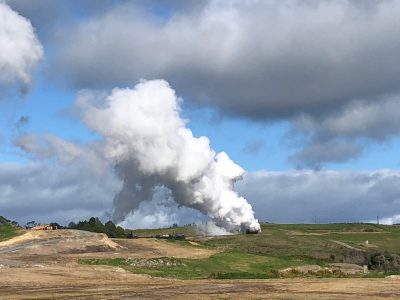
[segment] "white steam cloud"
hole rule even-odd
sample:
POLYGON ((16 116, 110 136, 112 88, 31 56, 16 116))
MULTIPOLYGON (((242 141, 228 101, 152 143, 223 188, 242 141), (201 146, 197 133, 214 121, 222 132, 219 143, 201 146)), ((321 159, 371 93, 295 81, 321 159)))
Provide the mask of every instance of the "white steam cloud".
POLYGON ((35 34, 34 29, 31 24, 30 21, 20 15, 4 3, 0 2, 0 86, 5 85, 22 84, 22 90, 26 89, 31 83, 31 74, 34 68, 42 58, 43 54, 43 49, 35 34))
POLYGON ((101 94, 90 91, 83 91, 78 98, 77 105, 82 110, 84 122, 92 129, 104 136, 106 144, 105 155, 115 163, 118 176, 123 180, 123 189, 114 197, 114 219, 118 222, 122 221, 144 201, 150 201, 158 187, 165 187, 170 190, 175 201, 180 205, 195 209, 206 215, 218 226, 230 231, 260 230, 260 226, 254 215, 251 205, 233 190, 233 184, 242 177, 244 170, 230 159, 226 153, 215 153, 210 147, 209 139, 203 136, 198 138, 194 137, 190 129, 186 127, 186 121, 180 117, 180 100, 165 80, 154 80, 140 82, 132 89, 114 88, 110 94, 101 94))

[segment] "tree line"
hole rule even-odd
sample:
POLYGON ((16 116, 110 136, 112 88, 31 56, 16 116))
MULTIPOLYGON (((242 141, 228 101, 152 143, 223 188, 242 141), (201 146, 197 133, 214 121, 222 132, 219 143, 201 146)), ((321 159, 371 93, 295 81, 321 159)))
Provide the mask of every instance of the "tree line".
MULTIPOLYGON (((127 236, 125 229, 120 226, 115 225, 111 220, 107 221, 104 225, 98 217, 92 217, 88 220, 80 221, 76 223, 74 222, 70 222, 67 227, 61 225, 55 222, 49 223, 49 225, 55 228, 62 229, 72 229, 81 230, 99 233, 105 233, 108 237, 113 238, 126 238, 127 236)), ((16 221, 12 221, 0 215, 0 225, 6 225, 8 224, 16 227, 29 229, 36 226, 41 225, 35 221, 31 221, 27 222, 24 226, 19 225, 16 221)))
POLYGON ((124 229, 120 226, 117 226, 110 220, 104 224, 96 217, 92 217, 87 221, 79 221, 78 223, 70 222, 68 225, 68 229, 84 230, 87 231, 99 233, 105 233, 108 237, 113 238, 126 238, 126 233, 124 229))

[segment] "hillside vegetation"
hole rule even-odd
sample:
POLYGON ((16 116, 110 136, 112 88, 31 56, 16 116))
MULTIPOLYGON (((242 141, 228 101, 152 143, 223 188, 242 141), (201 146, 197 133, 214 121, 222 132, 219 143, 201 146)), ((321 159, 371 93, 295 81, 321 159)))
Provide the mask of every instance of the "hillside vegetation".
POLYGON ((105 233, 108 237, 117 238, 125 238, 126 236, 125 230, 121 227, 116 225, 110 220, 104 224, 99 220, 99 218, 92 217, 87 221, 79 221, 78 223, 70 222, 68 226, 68 229, 73 229, 86 231, 100 233, 105 233))
MULTIPOLYGON (((278 270, 303 265, 318 265, 322 267, 329 266, 334 263, 348 263, 368 266, 370 274, 353 276, 384 276, 388 274, 398 274, 400 270, 400 227, 369 224, 338 224, 286 225, 262 224, 262 233, 246 235, 245 234, 213 237, 195 237, 188 241, 181 241, 169 240, 169 242, 178 243, 183 247, 204 247, 219 250, 217 254, 205 259, 182 259, 164 258, 158 261, 139 262, 121 258, 115 259, 89 260, 81 261, 86 264, 101 264, 119 266, 136 273, 143 273, 155 276, 185 278, 275 278, 283 275, 278 270)), ((194 227, 182 228, 150 230, 138 230, 133 232, 144 235, 167 234, 172 230, 187 234, 194 230, 194 227)), ((317 272, 311 276, 333 276, 338 277, 349 276, 340 272, 317 272)), ((289 276, 309 276, 295 273, 288 273, 289 276)))
POLYGON ((0 241, 6 240, 18 235, 19 229, 13 224, 15 223, 7 219, 2 216, 0 216, 0 241))

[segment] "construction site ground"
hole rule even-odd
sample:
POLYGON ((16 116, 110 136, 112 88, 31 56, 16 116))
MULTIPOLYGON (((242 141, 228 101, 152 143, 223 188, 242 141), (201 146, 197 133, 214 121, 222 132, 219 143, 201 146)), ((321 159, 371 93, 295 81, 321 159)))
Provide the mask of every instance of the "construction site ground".
POLYGON ((155 239, 108 239, 106 235, 72 230, 57 230, 55 231, 31 231, 7 241, 0 242, 0 299, 172 299, 336 299, 400 299, 400 278, 396 276, 384 278, 303 278, 240 280, 183 280, 153 277, 131 273, 121 268, 108 266, 91 266, 79 264, 78 260, 84 258, 111 258, 115 257, 134 258, 168 257, 187 258, 205 258, 215 253, 215 251, 202 248, 185 247, 179 244, 155 239))

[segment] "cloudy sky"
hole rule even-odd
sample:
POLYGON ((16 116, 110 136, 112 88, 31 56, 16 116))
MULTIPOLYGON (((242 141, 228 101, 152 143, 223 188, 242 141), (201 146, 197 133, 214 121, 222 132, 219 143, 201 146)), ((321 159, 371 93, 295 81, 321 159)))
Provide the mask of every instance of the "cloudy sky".
MULTIPOLYGON (((224 151, 247 172, 234 188, 249 201, 260 221, 283 222, 327 222, 374 221, 378 215, 383 222, 400 222, 400 66, 399 1, 355 0, 333 0, 201 1, 47 0, 36 1, 16 0, 0 1, 0 214, 23 223, 30 220, 66 222, 96 216, 106 219, 112 215, 114 197, 123 184, 116 174, 115 168, 104 158, 102 137, 85 123, 77 103, 82 93, 103 94, 116 87, 132 88, 141 80, 164 79, 180 98, 181 114, 196 137, 207 136, 215 152, 224 151)), ((177 205, 171 199, 155 198, 139 206, 126 225, 133 227, 159 226, 203 220, 196 211, 177 205)))

